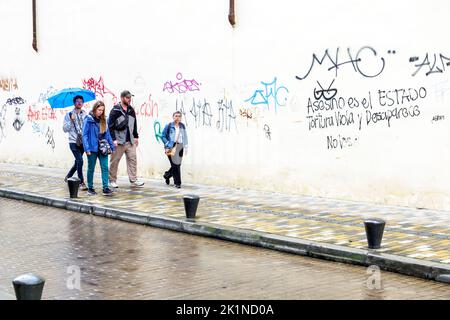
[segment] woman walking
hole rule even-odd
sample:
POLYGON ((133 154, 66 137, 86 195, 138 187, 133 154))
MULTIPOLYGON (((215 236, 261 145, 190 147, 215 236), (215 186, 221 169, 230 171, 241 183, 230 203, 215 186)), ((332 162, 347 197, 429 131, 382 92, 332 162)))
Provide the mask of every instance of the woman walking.
POLYGON ((183 154, 187 154, 188 139, 185 125, 181 121, 182 115, 180 111, 176 111, 173 115, 173 119, 174 121, 166 125, 162 133, 162 138, 164 145, 165 149, 165 153, 168 157, 171 166, 169 170, 165 172, 163 176, 168 186, 170 183, 170 178, 174 178, 174 184, 176 188, 181 188, 181 166, 183 154))
POLYGON ((88 195, 96 195, 93 182, 95 168, 97 159, 99 159, 101 171, 103 190, 103 195, 109 196, 113 193, 108 186, 109 182, 108 163, 108 155, 115 150, 115 148, 107 124, 105 114, 105 104, 101 101, 97 101, 94 105, 92 110, 86 118, 83 128, 83 144, 88 160, 87 176, 88 190, 88 195))

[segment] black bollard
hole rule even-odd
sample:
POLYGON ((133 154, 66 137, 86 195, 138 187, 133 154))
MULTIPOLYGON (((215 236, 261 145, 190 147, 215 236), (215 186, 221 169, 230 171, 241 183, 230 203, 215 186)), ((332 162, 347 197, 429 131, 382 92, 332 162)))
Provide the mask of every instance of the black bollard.
POLYGON ((196 212, 198 207, 199 199, 200 199, 199 196, 193 195, 184 195, 183 198, 186 215, 187 218, 191 219, 195 218, 196 212))
POLYGON ((383 235, 385 225, 385 221, 381 219, 373 218, 375 219, 368 219, 364 221, 364 222, 366 233, 368 243, 368 247, 371 249, 378 249, 381 247, 381 243, 383 235))
POLYGON ((71 198, 77 198, 78 196, 78 192, 80 183, 80 179, 76 178, 77 177, 72 177, 67 180, 69 189, 70 197, 71 198))
POLYGON ((17 277, 13 280, 13 284, 17 300, 41 300, 43 289, 45 283, 45 279, 44 279, 39 276, 35 274, 29 273, 30 274, 25 274, 17 277))

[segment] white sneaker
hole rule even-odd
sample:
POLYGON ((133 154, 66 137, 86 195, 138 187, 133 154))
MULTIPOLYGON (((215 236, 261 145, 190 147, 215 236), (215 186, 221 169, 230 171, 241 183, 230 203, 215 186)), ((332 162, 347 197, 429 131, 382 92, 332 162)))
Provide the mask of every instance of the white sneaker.
POLYGON ((116 182, 110 182, 109 184, 111 188, 118 188, 118 184, 117 186, 116 182))
POLYGON ((144 185, 145 183, 141 181, 137 180, 135 182, 131 182, 131 186, 134 187, 140 187, 144 185))

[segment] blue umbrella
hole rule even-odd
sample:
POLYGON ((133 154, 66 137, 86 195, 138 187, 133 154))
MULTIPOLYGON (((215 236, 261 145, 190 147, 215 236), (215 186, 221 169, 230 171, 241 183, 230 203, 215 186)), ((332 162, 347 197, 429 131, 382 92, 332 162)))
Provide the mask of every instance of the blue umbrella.
POLYGON ((95 100, 95 93, 89 90, 78 88, 69 88, 58 91, 47 99, 52 109, 53 108, 64 108, 69 106, 73 106, 73 100, 75 96, 82 96, 85 102, 95 100))

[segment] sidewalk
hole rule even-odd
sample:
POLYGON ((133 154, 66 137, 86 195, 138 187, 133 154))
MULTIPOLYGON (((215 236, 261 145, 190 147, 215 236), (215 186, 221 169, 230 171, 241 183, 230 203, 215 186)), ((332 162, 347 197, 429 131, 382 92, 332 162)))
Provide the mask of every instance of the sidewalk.
MULTIPOLYGON (((90 198, 82 191, 79 199, 69 199, 67 186, 63 181, 66 170, 0 163, 0 196, 24 200, 127 221, 228 240, 315 257, 363 265, 377 265, 383 269, 449 283, 450 271, 450 212, 377 205, 365 203, 236 189, 223 187, 185 184, 181 190, 165 185, 164 180, 147 180, 144 188, 131 189, 126 178, 118 179, 119 189, 113 197, 95 196, 90 198), (362 219, 376 217, 387 221, 381 250, 367 250, 367 243, 362 219), (201 199, 195 221, 186 220, 182 200, 183 194, 198 194, 201 199)), ((101 182, 97 174, 94 181, 101 182)))

